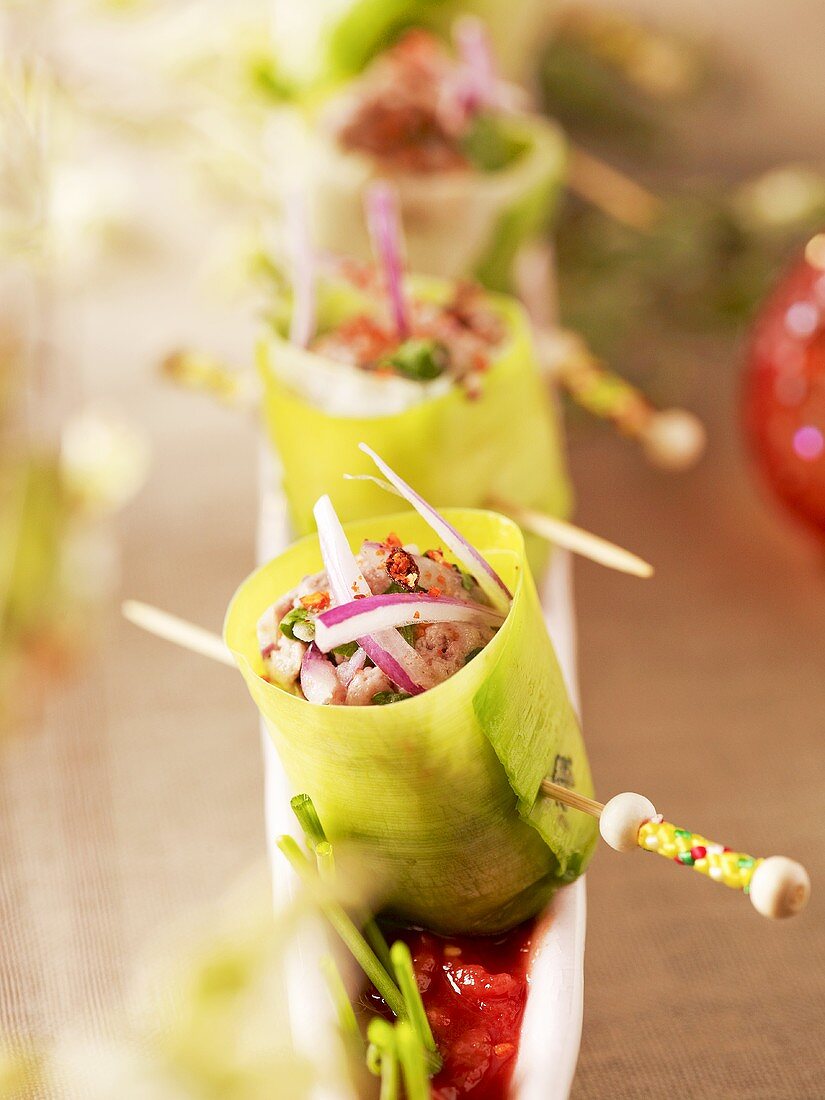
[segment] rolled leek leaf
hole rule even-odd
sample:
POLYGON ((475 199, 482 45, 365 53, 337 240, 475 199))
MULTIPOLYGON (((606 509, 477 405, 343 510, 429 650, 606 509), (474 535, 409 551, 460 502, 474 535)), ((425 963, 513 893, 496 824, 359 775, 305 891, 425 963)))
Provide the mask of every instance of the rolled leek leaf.
MULTIPOLYGON (((457 170, 426 174, 392 173, 392 184, 397 191, 410 269, 448 278, 473 278, 494 291, 512 290, 514 261, 521 248, 540 236, 553 219, 565 180, 567 159, 565 139, 557 126, 537 115, 501 116, 510 140, 521 147, 521 154, 509 165, 494 171, 457 170)), ((371 180, 382 174, 379 164, 360 153, 344 151, 321 126, 314 126, 314 167, 309 182, 315 243, 336 253, 369 260, 370 246, 362 214, 364 192, 371 180)))
MULTIPOLYGON (((581 874, 596 843, 597 828, 589 816, 572 813, 538 793, 544 776, 563 773, 585 795, 593 791, 581 734, 546 629, 518 526, 498 514, 479 510, 449 510, 445 516, 480 550, 515 594, 510 613, 493 640, 456 675, 419 696, 384 707, 314 706, 264 680, 255 626, 261 611, 304 576, 322 568, 317 536, 306 537, 252 575, 240 586, 228 609, 224 635, 296 791, 310 794, 330 840, 354 856, 378 889, 386 914, 442 932, 489 934, 504 930, 536 913, 558 887, 581 874)), ((381 524, 422 547, 433 540, 428 526, 413 512, 384 515, 381 524)), ((345 526, 353 550, 375 535, 375 520, 361 520, 345 526)))
MULTIPOLYGON (((312 509, 316 499, 328 491, 343 522, 380 515, 393 506, 387 493, 368 481, 344 480, 342 474, 375 474, 374 464, 357 446, 364 440, 425 497, 437 505, 482 507, 493 497, 565 517, 572 502, 560 441, 560 426, 550 396, 540 378, 526 316, 520 304, 501 296, 490 296, 489 302, 504 320, 509 336, 482 379, 482 392, 475 400, 445 378, 424 384, 394 377, 383 378, 295 347, 273 330, 258 343, 258 366, 264 382, 264 414, 268 433, 279 458, 291 522, 297 535, 314 531, 312 509)), ((349 284, 324 284, 319 289, 319 327, 330 327, 370 305, 349 284)), ((414 276, 407 281, 414 293, 436 299, 449 296, 449 283, 414 276)), ((528 535, 528 555, 536 576, 547 561, 547 543, 528 535)))
POLYGON ((457 16, 473 14, 484 20, 496 45, 498 60, 504 76, 526 82, 533 76, 536 60, 552 28, 559 6, 554 0, 518 0, 517 4, 502 0, 342 0, 330 11, 329 0, 306 0, 297 9, 294 0, 274 0, 275 24, 291 31, 278 55, 281 65, 303 84, 332 81, 357 74, 378 53, 394 41, 400 33, 413 26, 424 27, 448 40, 453 22, 457 16))

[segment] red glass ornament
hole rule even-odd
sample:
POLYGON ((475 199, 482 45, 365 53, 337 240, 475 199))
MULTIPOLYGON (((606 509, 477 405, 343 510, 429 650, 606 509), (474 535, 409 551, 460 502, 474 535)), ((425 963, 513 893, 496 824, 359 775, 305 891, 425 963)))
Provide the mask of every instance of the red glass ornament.
POLYGON ((752 328, 747 353, 743 397, 745 426, 752 454, 760 473, 785 507, 820 537, 825 540, 825 233, 810 240, 803 254, 780 280, 761 307, 752 328))

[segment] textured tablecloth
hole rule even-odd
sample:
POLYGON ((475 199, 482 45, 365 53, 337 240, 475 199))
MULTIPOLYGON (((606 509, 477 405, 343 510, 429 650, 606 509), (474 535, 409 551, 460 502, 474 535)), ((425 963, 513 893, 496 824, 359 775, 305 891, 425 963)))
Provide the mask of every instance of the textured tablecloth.
MULTIPOLYGON (((697 1098, 786 1100, 823 1095, 825 1068, 825 871, 822 793, 825 776, 825 571, 822 560, 759 499, 748 477, 735 426, 736 363, 710 342, 683 349, 699 366, 693 404, 707 419, 711 435, 708 458, 695 473, 676 479, 647 469, 633 450, 601 430, 578 434, 571 452, 581 523, 640 552, 657 564, 656 578, 644 584, 579 562, 576 575, 584 720, 596 783, 603 796, 630 787, 646 792, 672 819, 758 853, 785 852, 808 863, 816 888, 808 913, 781 927, 760 919, 740 897, 657 860, 599 851, 591 871, 585 1027, 575 1100, 697 1098)), ((64 1027, 106 1033, 142 947, 169 921, 219 895, 264 849, 261 759, 256 718, 240 678, 151 639, 118 620, 113 609, 100 658, 77 683, 47 696, 42 724, 3 747, 0 780, 0 1023, 6 1038, 47 1037, 64 1027)), ((256 504, 255 435, 245 418, 155 385, 149 376, 154 356, 189 333, 217 350, 240 355, 250 333, 198 303, 181 266, 101 287, 73 318, 66 350, 74 372, 69 391, 116 398, 147 428, 156 449, 150 484, 123 517, 123 594, 148 600, 216 629, 234 585, 253 565, 256 504)))

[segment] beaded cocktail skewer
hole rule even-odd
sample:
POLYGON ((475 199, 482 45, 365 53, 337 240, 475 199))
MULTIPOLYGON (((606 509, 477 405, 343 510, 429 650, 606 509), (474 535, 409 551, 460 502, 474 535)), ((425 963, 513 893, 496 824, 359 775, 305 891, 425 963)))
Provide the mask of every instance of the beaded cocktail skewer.
MULTIPOLYGON (((809 876, 802 865, 783 856, 775 856, 765 859, 734 851, 665 821, 646 797, 632 792, 621 793, 603 804, 546 777, 541 784, 541 792, 546 796, 597 818, 602 837, 615 851, 626 852, 637 847, 660 854, 747 895, 759 913, 775 919, 796 915, 806 905, 810 894, 809 876)), ((139 601, 127 600, 122 605, 123 616, 135 625, 174 644, 233 667, 235 660, 220 637, 175 616, 139 601)))
POLYGON ((659 854, 746 894, 761 915, 774 919, 793 916, 804 908, 810 896, 810 880, 805 868, 800 864, 783 856, 758 858, 715 843, 700 835, 664 820, 645 796, 630 792, 621 793, 602 804, 546 778, 541 785, 542 793, 559 802, 598 818, 601 837, 615 850, 624 852, 639 848, 659 854))

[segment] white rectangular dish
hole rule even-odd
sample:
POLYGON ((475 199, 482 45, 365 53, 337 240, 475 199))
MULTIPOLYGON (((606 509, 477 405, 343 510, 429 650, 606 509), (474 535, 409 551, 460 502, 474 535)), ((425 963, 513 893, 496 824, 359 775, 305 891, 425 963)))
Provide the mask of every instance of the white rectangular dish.
MULTIPOLYGON (((576 1067, 581 1034, 583 1003, 583 965, 586 916, 585 884, 583 878, 559 892, 538 920, 528 975, 530 985, 512 1091, 512 1100, 567 1100, 576 1067)), ((288 1016, 296 1049, 317 1063, 319 1057, 332 1056, 333 1044, 319 1044, 319 1034, 332 1034, 334 1023, 332 1009, 318 966, 318 959, 329 950, 322 927, 304 928, 289 961, 286 978, 288 1016)), ((290 808, 291 789, 269 737, 262 726, 265 769, 266 824, 276 908, 291 898, 296 887, 291 869, 273 842, 283 832, 301 836, 290 808)), ((555 550, 541 593, 546 620, 573 703, 579 706, 576 670, 576 642, 569 554, 555 550)), ((282 497, 270 487, 276 482, 269 461, 263 463, 258 552, 260 561, 270 560, 289 543, 289 531, 282 497)), ((348 1092, 324 1086, 317 1089, 316 1100, 337 1100, 348 1092)))

